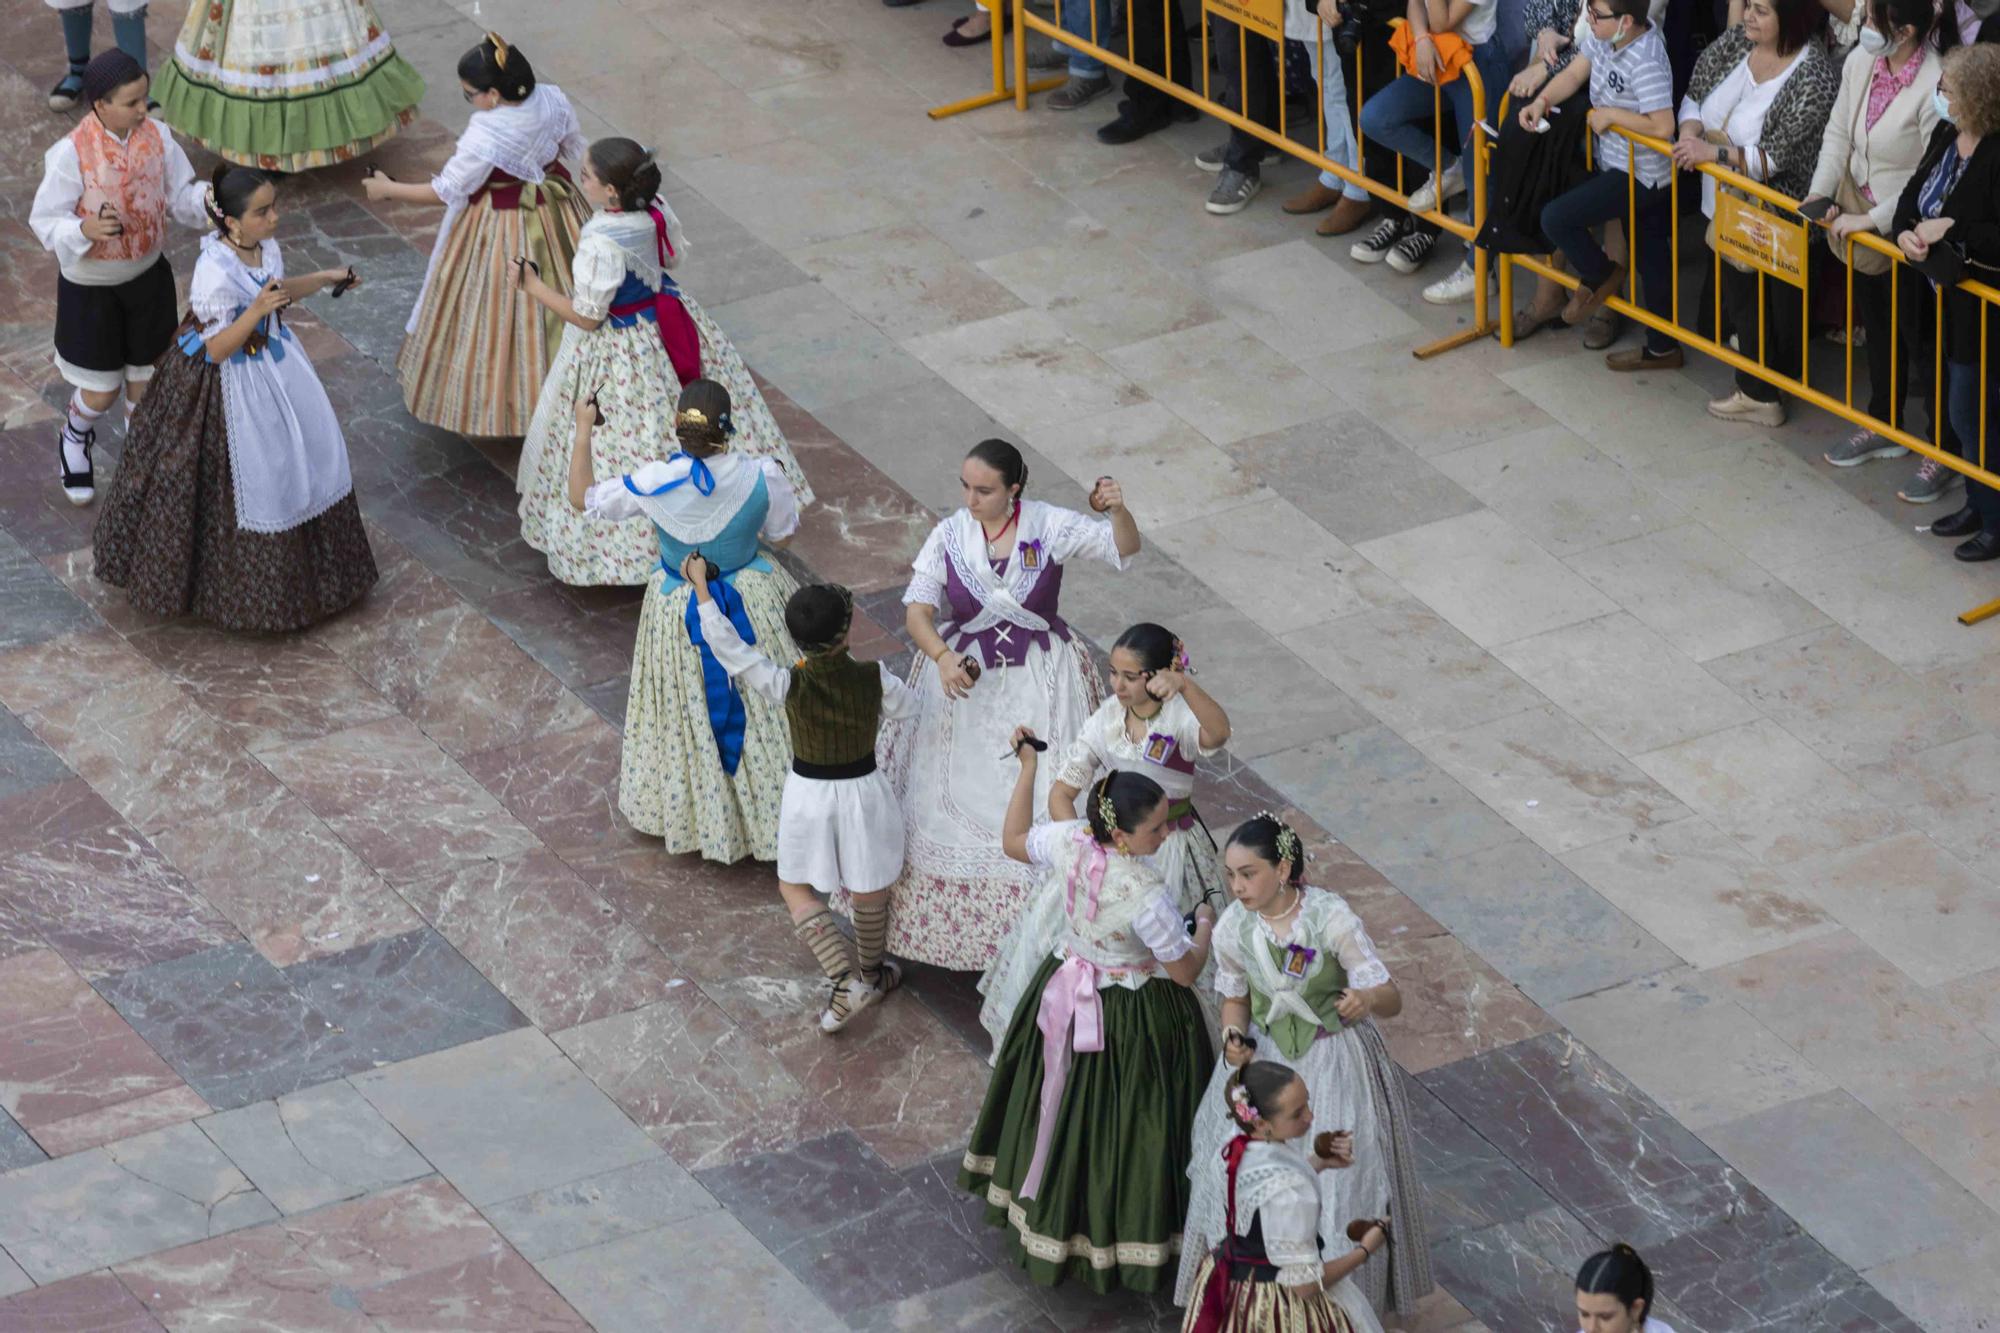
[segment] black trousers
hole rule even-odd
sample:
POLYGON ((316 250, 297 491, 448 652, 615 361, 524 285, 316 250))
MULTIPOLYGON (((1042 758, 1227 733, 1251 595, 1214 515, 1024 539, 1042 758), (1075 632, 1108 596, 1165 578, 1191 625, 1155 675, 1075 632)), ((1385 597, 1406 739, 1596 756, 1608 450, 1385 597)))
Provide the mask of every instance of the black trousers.
MULTIPOLYGON (((1777 278, 1764 276, 1762 363, 1774 372, 1803 380, 1803 291, 1777 278)), ((1753 360, 1759 359, 1758 292, 1758 271, 1741 272, 1725 260, 1720 267, 1724 342, 1732 332, 1736 335, 1740 354, 1753 360)), ((1751 373, 1739 369, 1735 374, 1736 387, 1748 397, 1759 402, 1779 402, 1781 397, 1780 389, 1751 373)), ((1709 268, 1711 286, 1715 269, 1711 260, 1709 268)), ((1703 301, 1704 315, 1713 308, 1703 301)))
MULTIPOLYGON (((1278 65, 1279 45, 1259 34, 1247 32, 1233 22, 1218 18, 1210 21, 1210 48, 1218 67, 1211 81, 1211 97, 1256 123, 1276 132, 1279 124, 1279 100, 1283 95, 1282 73, 1278 65)), ((1265 141, 1232 126, 1224 159, 1225 168, 1258 177, 1265 141)))
POLYGON ((1855 303, 1865 335, 1869 380, 1868 413, 1909 430, 1906 412, 1912 387, 1920 394, 1931 426, 1943 428, 1937 437, 1950 452, 1958 453, 1956 434, 1948 415, 1937 400, 1933 298, 1922 278, 1907 269, 1896 283, 1899 311, 1891 303, 1891 274, 1854 274, 1855 303), (1896 329, 1892 358, 1892 327, 1896 329))
MULTIPOLYGON (((1170 72, 1173 81, 1184 86, 1197 87, 1189 59, 1185 25, 1179 0, 1133 0, 1129 23, 1133 60, 1142 68, 1164 76, 1170 72)), ((1125 82, 1121 116, 1135 122, 1163 121, 1173 115, 1178 104, 1176 99, 1129 75, 1125 82)))

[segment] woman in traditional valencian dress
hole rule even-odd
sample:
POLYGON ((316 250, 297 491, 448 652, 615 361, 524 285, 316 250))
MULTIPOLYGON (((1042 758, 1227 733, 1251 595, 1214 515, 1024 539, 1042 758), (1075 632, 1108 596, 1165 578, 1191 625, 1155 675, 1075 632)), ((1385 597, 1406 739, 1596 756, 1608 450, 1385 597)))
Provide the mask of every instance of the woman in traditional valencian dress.
POLYGON ((370 0, 193 0, 156 92, 163 119, 182 133, 231 162, 277 171, 295 172, 349 160, 373 149, 415 119, 426 87, 422 78, 395 50, 370 0))
MULTIPOLYGON (((998 833, 1008 794, 996 762, 1014 725, 1029 725, 1061 754, 1100 702, 1100 687, 1086 648, 1058 614, 1065 563, 1090 556, 1119 569, 1141 548, 1138 528, 1114 479, 1099 479, 1090 504, 1109 518, 1095 518, 1022 497, 1028 471, 1018 449, 995 438, 975 446, 960 468, 965 506, 936 526, 917 556, 905 598, 907 632, 930 661, 916 663, 909 681, 927 700, 920 719, 889 731, 885 764, 905 805, 908 821, 905 874, 892 893, 889 946, 893 954, 952 969, 983 970, 994 962, 1001 941, 1026 907, 1035 881, 1000 853, 998 833)), ((1047 810, 1049 775, 1044 771, 1033 809, 1047 810)))
MULTIPOLYGON (((1388 1265, 1364 1270, 1359 1283, 1376 1311, 1409 1314, 1433 1286, 1407 1103, 1398 1072, 1370 1016, 1392 1017, 1401 1010, 1401 996, 1357 916, 1339 895, 1302 884, 1303 856, 1297 833, 1267 813, 1238 827, 1224 853, 1232 897, 1216 928, 1216 988, 1223 998, 1224 1050, 1210 1080, 1192 1148, 1197 1169, 1220 1153, 1231 1135, 1225 1094, 1232 1070, 1257 1060, 1276 1062, 1301 1073, 1314 1110, 1312 1129, 1352 1132, 1356 1165, 1324 1188, 1319 1235, 1329 1238, 1345 1234, 1350 1222, 1387 1215, 1399 1241, 1388 1265)), ((1196 1169, 1176 1300, 1192 1299, 1201 1255, 1225 1235, 1225 1200, 1213 1174, 1196 1169)))
POLYGON ((258 171, 224 164, 215 171, 212 189, 215 233, 205 237, 190 281, 188 317, 137 409, 94 536, 96 578, 127 590, 132 605, 156 616, 192 615, 228 630, 301 630, 353 604, 376 582, 377 572, 355 500, 344 436, 305 349, 285 323, 285 307, 332 285, 338 292, 356 284, 351 269, 287 277, 274 235, 278 218, 274 185, 258 171))
MULTIPOLYGON (((1143 623, 1127 628, 1110 650, 1108 676, 1113 694, 1093 713, 1061 759, 1050 793, 1049 813, 1058 821, 1076 819, 1076 798, 1102 773, 1119 770, 1145 773, 1160 785, 1169 798, 1169 834, 1150 859, 1185 914, 1203 901, 1220 910, 1226 886, 1220 852, 1195 810, 1192 798, 1196 759, 1215 755, 1231 734, 1225 711, 1194 681, 1182 643, 1160 625, 1143 623)), ((1062 929, 1062 887, 1051 880, 1042 884, 979 984, 985 998, 979 1015, 997 1050, 1030 977, 1055 946, 1062 929)))
POLYGON ((1101 1293, 1120 1287, 1149 1293, 1171 1287, 1187 1193, 1187 1151, 1212 1047, 1191 987, 1207 961, 1213 916, 1203 905, 1191 936, 1169 891, 1143 858, 1156 852, 1167 831, 1167 799, 1157 783, 1138 773, 1112 772, 1088 789, 1085 821, 1033 825, 1037 765, 1033 735, 1023 726, 1010 740, 1021 764, 1003 821, 1002 842, 1006 855, 1064 879, 1066 928, 1057 952, 1039 967, 1006 1035, 963 1161, 958 1183, 985 1199, 987 1223, 1008 1229, 1008 1249, 1038 1283, 1050 1286, 1072 1276, 1101 1293))
POLYGON ((732 409, 731 452, 740 457, 773 459, 787 478, 792 498, 804 504, 811 494, 757 386, 729 341, 680 289, 668 272, 686 247, 677 218, 659 197, 661 174, 652 154, 630 138, 605 138, 589 145, 576 183, 580 196, 595 210, 579 236, 567 294, 545 281, 530 262, 517 261, 522 304, 547 309, 564 323, 560 346, 543 386, 523 445, 516 476, 524 541, 546 555, 553 576, 571 585, 651 585, 659 574, 660 551, 647 527, 578 512, 566 502, 571 438, 579 404, 594 397, 605 422, 593 434, 594 472, 607 477, 630 473, 660 455, 659 439, 670 430, 680 386, 704 378, 723 386, 732 409))
POLYGON ((1361 1220, 1333 1236, 1323 1230, 1324 1193, 1338 1183, 1332 1173, 1353 1168, 1353 1140, 1345 1134, 1320 1135, 1309 1157, 1298 1143, 1318 1119, 1303 1080, 1286 1065, 1256 1060, 1229 1074, 1224 1089, 1224 1151, 1193 1162, 1190 1169, 1206 1191, 1223 1199, 1223 1227, 1212 1251, 1189 1248, 1184 1253, 1195 1261, 1194 1290, 1182 1325, 1183 1333, 1381 1333, 1381 1325, 1353 1280, 1388 1243, 1388 1232, 1379 1220, 1361 1220))
POLYGON ((407 409, 420 421, 469 436, 514 437, 525 433, 563 328, 556 315, 518 297, 516 257, 528 256, 557 289, 566 292, 577 240, 588 213, 562 160, 580 158, 586 147, 574 110, 558 88, 538 82, 525 56, 491 32, 458 61, 462 93, 475 110, 445 167, 428 182, 399 182, 374 172, 363 183, 370 200, 396 200, 446 208, 399 358, 398 371, 407 409))
POLYGON ((636 829, 663 838, 671 853, 699 852, 708 860, 777 859, 779 807, 792 758, 784 709, 755 692, 740 691, 702 639, 698 610, 680 573, 683 560, 697 549, 717 567, 710 595, 744 642, 776 661, 791 662, 800 655, 785 626, 785 606, 798 584, 758 544, 787 540, 798 525, 797 508, 787 476, 774 461, 749 457, 731 448, 734 426, 730 395, 713 381, 695 380, 682 393, 674 421, 681 451, 600 482, 593 481, 594 404, 580 404, 569 465, 568 500, 578 510, 606 523, 649 518, 637 526, 654 542, 655 572, 646 589, 633 658, 619 782, 619 809, 636 829))

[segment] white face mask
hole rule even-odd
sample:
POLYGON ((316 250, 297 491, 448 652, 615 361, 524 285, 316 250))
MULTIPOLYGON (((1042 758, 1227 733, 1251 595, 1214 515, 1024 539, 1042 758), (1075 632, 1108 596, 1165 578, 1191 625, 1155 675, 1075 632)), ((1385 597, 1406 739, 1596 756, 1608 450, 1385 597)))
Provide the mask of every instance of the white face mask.
POLYGON ((1861 30, 1858 37, 1858 46, 1871 57, 1881 56, 1889 47, 1888 39, 1876 28, 1869 26, 1861 30))

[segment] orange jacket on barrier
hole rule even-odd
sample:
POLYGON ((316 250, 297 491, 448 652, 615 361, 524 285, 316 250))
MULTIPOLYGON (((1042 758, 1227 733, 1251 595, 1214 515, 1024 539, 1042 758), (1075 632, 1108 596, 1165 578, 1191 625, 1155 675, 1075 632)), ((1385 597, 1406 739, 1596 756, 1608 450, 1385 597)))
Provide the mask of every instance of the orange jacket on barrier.
MULTIPOLYGON (((1436 51, 1438 68, 1435 83, 1440 86, 1455 80, 1473 59, 1473 46, 1454 32, 1430 34, 1436 51)), ((1416 40, 1407 24, 1397 24, 1391 34, 1388 42, 1403 72, 1419 78, 1414 56, 1416 40)))

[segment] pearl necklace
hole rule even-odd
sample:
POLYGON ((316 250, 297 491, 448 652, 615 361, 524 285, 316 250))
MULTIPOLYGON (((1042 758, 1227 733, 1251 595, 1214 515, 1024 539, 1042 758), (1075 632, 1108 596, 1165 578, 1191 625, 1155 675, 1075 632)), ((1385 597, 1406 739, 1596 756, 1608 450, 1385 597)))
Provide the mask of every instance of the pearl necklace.
POLYGON ((1294 896, 1291 905, 1275 915, 1259 909, 1255 914, 1261 919, 1267 922, 1280 921, 1294 913, 1302 900, 1302 896, 1296 886, 1289 886, 1294 896))

